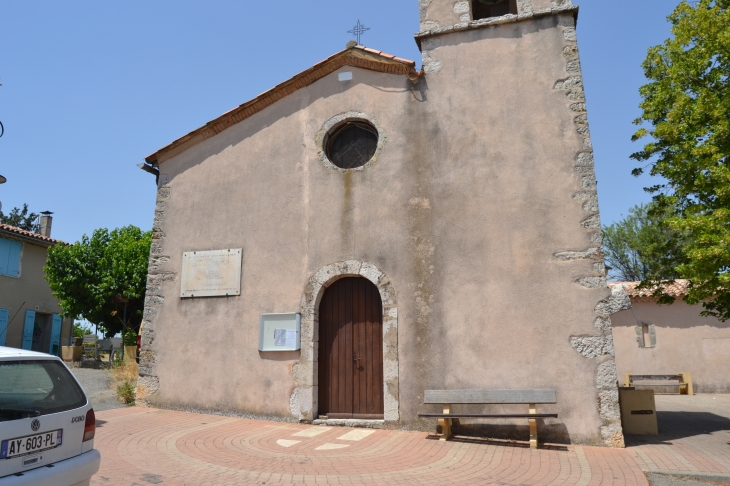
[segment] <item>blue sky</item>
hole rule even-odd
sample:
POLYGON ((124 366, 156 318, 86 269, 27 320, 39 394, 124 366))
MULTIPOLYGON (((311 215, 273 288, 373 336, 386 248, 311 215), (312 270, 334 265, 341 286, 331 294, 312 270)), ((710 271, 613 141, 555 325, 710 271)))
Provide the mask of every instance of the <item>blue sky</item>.
MULTIPOLYGON (((418 28, 418 0, 333 0, 261 2, 209 0, 205 2, 175 0, 109 2, 89 1, 41 2, 34 0, 3 0, 0 10, 0 119, 6 127, 0 142, 0 173, 9 179, 0 188, 0 198, 4 211, 27 202, 33 211, 54 211, 53 237, 72 242, 100 227, 114 228, 130 224, 151 228, 155 193, 154 178, 136 167, 144 157, 173 140, 345 47, 351 37, 347 32, 359 20, 372 29, 364 35, 362 44, 420 62, 420 54, 412 37, 418 28)), ((641 188, 649 184, 648 176, 637 180, 629 174, 634 165, 628 156, 640 146, 630 141, 639 101, 638 88, 645 82, 640 65, 648 47, 662 42, 669 34, 667 16, 678 2, 673 0, 581 0, 578 33, 596 161, 601 216, 604 224, 620 219, 632 205, 649 200, 641 188)))

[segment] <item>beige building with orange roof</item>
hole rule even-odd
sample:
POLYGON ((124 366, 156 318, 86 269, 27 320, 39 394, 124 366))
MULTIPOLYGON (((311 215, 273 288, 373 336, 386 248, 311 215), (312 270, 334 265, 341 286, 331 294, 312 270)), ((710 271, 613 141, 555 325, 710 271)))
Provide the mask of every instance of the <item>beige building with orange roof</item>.
POLYGON ((681 372, 691 372, 695 393, 730 393, 730 322, 722 322, 715 318, 699 316, 703 309, 701 305, 690 305, 683 301, 689 284, 688 280, 677 280, 675 284, 667 288, 667 293, 677 299, 672 305, 659 305, 649 289, 636 289, 638 282, 626 282, 610 283, 610 287, 623 287, 631 299, 632 307, 612 316, 612 321, 617 370, 620 378, 625 373, 644 375, 675 375, 681 372))
POLYGON ((70 345, 73 319, 61 317, 62 310, 44 277, 44 267, 46 263, 48 247, 63 243, 50 237, 51 216, 42 216, 41 233, 36 233, 5 224, 0 223, 0 345, 42 352, 60 356, 62 346, 70 345))
MULTIPOLYGON (((625 293, 609 291, 605 280, 595 176, 576 35, 577 8, 569 0, 495 1, 411 0, 422 27, 416 36, 424 65, 355 44, 147 156, 143 169, 156 175, 158 184, 137 393, 139 404, 231 411, 255 416, 304 421, 352 419, 363 425, 434 430, 437 421, 417 417, 435 408, 423 404, 425 389, 556 389, 557 403, 539 409, 559 416, 539 420, 542 440, 623 447, 609 314, 629 305, 625 293)), ((527 420, 477 421, 463 419, 455 433, 526 438, 527 420)), ((508 410, 496 405, 481 410, 508 410)))

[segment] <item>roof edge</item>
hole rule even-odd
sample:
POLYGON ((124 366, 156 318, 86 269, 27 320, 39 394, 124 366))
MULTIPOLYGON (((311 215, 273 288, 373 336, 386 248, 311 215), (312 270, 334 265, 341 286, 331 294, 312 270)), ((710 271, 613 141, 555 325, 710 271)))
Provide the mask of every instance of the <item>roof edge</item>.
MULTIPOLYGON (((627 282, 623 282, 608 282, 608 286, 611 288, 619 286, 623 288, 631 299, 643 301, 644 300, 655 300, 653 294, 656 288, 647 288, 637 289, 641 281, 627 282)), ((666 294, 677 298, 686 296, 688 293, 690 281, 686 279, 675 279, 673 284, 664 286, 663 291, 666 294)))
POLYGON ((39 246, 49 247, 58 244, 67 244, 59 240, 55 239, 13 226, 2 223, 0 223, 0 236, 5 236, 38 245, 39 246))
POLYGON ((241 105, 229 111, 170 143, 145 158, 147 163, 157 166, 159 158, 191 142, 199 143, 224 131, 228 128, 263 110, 277 101, 319 80, 346 65, 387 73, 411 76, 415 77, 419 75, 415 68, 415 61, 400 58, 396 56, 362 46, 356 45, 339 52, 320 62, 241 105))

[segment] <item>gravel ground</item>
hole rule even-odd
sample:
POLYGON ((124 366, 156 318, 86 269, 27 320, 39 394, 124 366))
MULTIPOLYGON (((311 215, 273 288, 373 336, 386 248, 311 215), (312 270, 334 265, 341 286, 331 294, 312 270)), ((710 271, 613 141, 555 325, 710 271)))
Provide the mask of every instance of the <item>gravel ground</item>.
POLYGON ((126 406, 117 400, 116 393, 111 384, 111 373, 107 370, 99 370, 83 368, 72 368, 71 371, 80 383, 85 392, 89 398, 95 411, 100 411, 124 407, 126 406))

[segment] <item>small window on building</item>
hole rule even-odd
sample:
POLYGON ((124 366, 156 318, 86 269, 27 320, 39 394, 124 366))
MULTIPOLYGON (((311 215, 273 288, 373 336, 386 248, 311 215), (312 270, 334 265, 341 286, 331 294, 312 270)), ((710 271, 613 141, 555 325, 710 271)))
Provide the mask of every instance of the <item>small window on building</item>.
POLYGON ((636 327, 637 342, 640 348, 652 348, 656 347, 657 340, 656 337, 656 327, 654 324, 642 322, 639 326, 636 327))
POLYGON ((517 0, 472 0, 472 4, 473 20, 477 20, 486 18, 497 17, 509 14, 518 14, 517 5, 517 0))
POLYGON ((20 260, 22 245, 23 244, 17 241, 0 238, 0 275, 15 277, 20 277, 20 260))
POLYGON ((354 121, 348 121, 334 128, 325 138, 324 145, 327 157, 336 166, 343 169, 350 169, 363 166, 369 162, 376 152, 378 141, 378 130, 364 119, 354 121))

